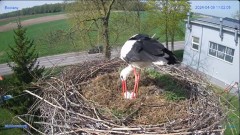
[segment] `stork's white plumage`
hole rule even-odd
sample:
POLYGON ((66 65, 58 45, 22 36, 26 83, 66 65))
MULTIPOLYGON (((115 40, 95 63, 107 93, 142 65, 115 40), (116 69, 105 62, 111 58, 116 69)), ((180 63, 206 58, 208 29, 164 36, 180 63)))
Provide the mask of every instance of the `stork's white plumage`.
POLYGON ((128 99, 129 97, 125 95, 129 95, 129 93, 127 90, 127 85, 126 80, 129 75, 133 70, 135 77, 135 82, 134 89, 132 93, 132 97, 131 98, 136 98, 138 91, 138 85, 140 77, 140 73, 136 72, 136 68, 141 69, 149 66, 152 64, 158 65, 173 64, 177 63, 177 60, 173 53, 167 49, 160 43, 155 39, 143 34, 136 34, 126 41, 121 50, 120 58, 129 64, 128 66, 121 71, 120 76, 122 83, 123 96, 128 99))

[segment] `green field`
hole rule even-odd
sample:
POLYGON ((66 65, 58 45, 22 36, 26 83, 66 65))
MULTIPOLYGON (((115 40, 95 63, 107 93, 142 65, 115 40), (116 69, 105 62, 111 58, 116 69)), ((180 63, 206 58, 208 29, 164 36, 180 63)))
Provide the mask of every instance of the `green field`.
MULTIPOLYGON (((73 34, 72 36, 74 40, 70 39, 68 32, 71 26, 68 20, 59 20, 55 21, 46 23, 37 24, 25 27, 27 30, 27 36, 32 39, 34 39, 34 43, 35 43, 37 47, 37 51, 40 57, 43 56, 58 54, 69 52, 74 52, 88 49, 91 47, 88 42, 81 42, 78 34, 73 34)), ((0 63, 6 63, 8 60, 7 52, 10 52, 9 45, 13 46, 15 45, 13 36, 14 36, 13 31, 7 31, 5 32, 0 32, 0 63)), ((139 33, 136 29, 129 24, 126 26, 119 23, 120 27, 122 26, 124 31, 122 35, 117 37, 117 42, 115 41, 116 37, 114 34, 110 36, 110 42, 113 47, 118 45, 122 45, 128 38, 134 34, 139 33)), ((153 30, 146 29, 146 23, 145 26, 145 30, 142 32, 147 34, 152 35, 156 32, 157 37, 160 37, 160 41, 164 41, 165 36, 160 36, 159 29, 151 29, 153 30)), ((92 32, 89 37, 96 37, 92 39, 92 45, 103 44, 102 38, 100 37, 97 38, 96 36, 97 32, 92 32)), ((111 17, 117 19, 115 20, 117 23, 119 18, 124 16, 127 14, 115 12, 111 14, 111 17)), ((148 15, 143 12, 142 11, 141 16, 144 25, 145 18, 148 15)), ((113 23, 110 23, 110 30, 114 30, 117 25, 113 23)), ((175 41, 183 40, 183 36, 179 36, 177 35, 175 41)), ((184 28, 184 25, 180 26, 184 28)))
MULTIPOLYGON (((60 31, 69 28, 69 26, 66 20, 58 20, 60 21, 55 21, 46 23, 38 24, 30 26, 27 27, 27 36, 32 39, 34 39, 35 43, 37 46, 37 51, 39 54, 39 56, 44 56, 52 54, 65 53, 63 52, 77 51, 75 47, 71 45, 66 42, 60 42, 56 45, 47 44, 48 42, 48 33, 49 35, 52 31, 56 31, 58 30, 60 31)), ((8 59, 7 52, 10 52, 9 45, 13 46, 15 45, 13 37, 14 35, 13 31, 8 31, 6 32, 0 32, 0 43, 1 41, 0 48, 0 63, 4 63, 7 62, 8 59)))
MULTIPOLYGON (((57 13, 52 13, 38 14, 32 15, 20 16, 20 20, 22 21, 35 18, 46 16, 56 15, 61 14, 65 14, 63 12, 59 12, 57 13)), ((18 17, 12 17, 10 18, 0 19, 0 26, 10 23, 15 23, 18 19, 18 17)))

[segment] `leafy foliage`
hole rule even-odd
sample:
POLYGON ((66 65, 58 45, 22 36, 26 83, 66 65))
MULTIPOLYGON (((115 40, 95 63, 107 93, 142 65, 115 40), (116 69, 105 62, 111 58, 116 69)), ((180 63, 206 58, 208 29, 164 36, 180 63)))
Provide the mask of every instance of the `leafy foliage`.
POLYGON ((110 48, 111 50, 111 46, 110 42, 113 44, 114 41, 118 41, 120 37, 126 35, 126 31, 130 29, 136 28, 140 28, 140 24, 138 23, 140 19, 140 12, 143 6, 142 4, 137 4, 140 2, 137 0, 125 1, 119 0, 93 0, 89 1, 79 0, 73 3, 72 3, 67 6, 67 10, 69 14, 71 22, 72 23, 76 33, 78 33, 81 41, 85 43, 83 44, 94 46, 100 44, 104 44, 104 52, 105 58, 109 59, 111 55, 110 48))
POLYGON ((84 43, 90 42, 91 44, 92 40, 91 35, 92 32, 96 33, 99 38, 99 39, 103 39, 104 45, 104 50, 105 58, 109 59, 111 55, 109 41, 109 21, 110 15, 112 8, 112 6, 115 1, 116 0, 106 1, 99 0, 95 0, 87 1, 79 0, 69 5, 68 10, 70 14, 70 18, 72 18, 74 26, 75 25, 77 25, 77 28, 81 34, 80 35, 83 40, 83 41, 87 41, 84 39, 91 39, 84 43))
POLYGON ((172 51, 174 50, 173 46, 174 42, 174 40, 178 34, 180 35, 184 35, 184 29, 181 28, 183 27, 180 27, 182 21, 186 18, 187 14, 190 10, 190 5, 187 0, 164 0, 160 1, 156 0, 149 0, 146 6, 146 10, 148 13, 149 14, 147 19, 148 19, 147 23, 151 26, 155 28, 159 28, 160 32, 160 34, 165 35, 165 40, 167 48, 168 48, 168 41, 171 41, 172 51))

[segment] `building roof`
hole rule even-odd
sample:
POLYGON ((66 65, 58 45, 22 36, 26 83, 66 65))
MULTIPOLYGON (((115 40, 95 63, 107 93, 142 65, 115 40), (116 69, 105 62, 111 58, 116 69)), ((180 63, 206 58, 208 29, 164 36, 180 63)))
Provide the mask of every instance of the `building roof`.
MULTIPOLYGON (((237 28, 240 29, 240 20, 230 18, 226 17, 224 18, 223 19, 223 27, 225 27, 233 29, 237 28)), ((192 21, 202 22, 200 23, 205 23, 207 26, 207 24, 212 25, 218 25, 219 27, 220 23, 220 18, 218 17, 206 17, 202 18, 198 18, 192 21)))

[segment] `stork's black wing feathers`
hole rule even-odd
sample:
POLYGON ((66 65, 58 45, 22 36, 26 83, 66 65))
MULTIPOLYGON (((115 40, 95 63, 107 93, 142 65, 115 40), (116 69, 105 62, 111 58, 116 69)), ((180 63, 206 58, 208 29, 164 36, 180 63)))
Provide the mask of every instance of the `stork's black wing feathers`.
POLYGON ((136 40, 138 41, 134 44, 135 48, 133 49, 137 49, 138 53, 139 52, 143 50, 151 55, 158 56, 163 56, 164 54, 163 49, 164 51, 165 47, 155 39, 150 37, 148 36, 150 35, 142 34, 137 34, 135 35, 128 40, 136 40))
POLYGON ((141 61, 155 61, 160 57, 164 55, 163 49, 164 51, 164 46, 160 44, 159 43, 159 42, 151 40, 137 40, 139 41, 135 42, 131 50, 126 56, 125 58, 124 58, 126 62, 130 61, 134 62, 141 61))
POLYGON ((164 55, 164 51, 163 51, 165 48, 161 43, 156 40, 153 39, 149 40, 143 40, 137 41, 141 43, 141 46, 142 50, 143 50, 152 55, 157 56, 162 56, 164 55))
POLYGON ((177 60, 173 53, 164 47, 164 45, 159 42, 155 39, 152 38, 147 35, 142 34, 138 34, 130 38, 129 40, 137 40, 137 42, 135 42, 130 52, 126 55, 125 60, 125 61, 129 62, 129 61, 133 62, 142 61, 156 61, 160 58, 158 57, 163 57, 168 60, 168 64, 173 64, 177 62, 177 60), (166 54, 168 55, 165 55, 166 54))

